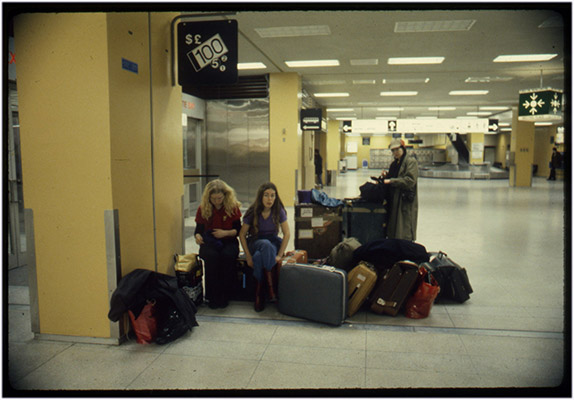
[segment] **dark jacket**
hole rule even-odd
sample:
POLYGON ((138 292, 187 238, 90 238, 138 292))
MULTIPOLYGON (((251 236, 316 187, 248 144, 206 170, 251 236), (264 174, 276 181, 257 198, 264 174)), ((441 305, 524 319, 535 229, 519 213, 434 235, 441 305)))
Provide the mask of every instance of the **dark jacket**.
POLYGON ((429 261, 429 256, 425 247, 421 244, 409 240, 399 239, 378 239, 365 244, 354 250, 353 255, 354 263, 356 264, 361 261, 365 261, 373 264, 380 272, 393 266, 398 261, 408 260, 418 264, 429 261))
POLYGON ((198 326, 195 316, 197 309, 194 303, 184 291, 178 287, 177 278, 167 275, 148 270, 140 269, 136 269, 122 278, 112 296, 110 302, 110 310, 107 317, 112 321, 118 321, 125 312, 131 310, 136 319, 139 316, 148 299, 163 300, 167 302, 172 302, 175 307, 183 318, 187 326, 191 330, 193 326, 198 326))
POLYGON ((400 166, 397 177, 390 178, 390 183, 391 189, 388 215, 387 234, 388 238, 393 238, 411 240, 416 240, 416 236, 418 212, 418 195, 417 191, 418 169, 418 164, 415 158, 406 154, 400 166), (414 190, 414 199, 411 201, 405 201, 401 195, 401 191, 414 190))

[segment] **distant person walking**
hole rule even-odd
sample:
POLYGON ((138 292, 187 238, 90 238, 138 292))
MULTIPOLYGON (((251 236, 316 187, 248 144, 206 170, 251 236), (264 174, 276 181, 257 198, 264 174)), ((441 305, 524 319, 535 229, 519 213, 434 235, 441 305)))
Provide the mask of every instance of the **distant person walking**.
POLYGON ((562 161, 560 153, 558 152, 556 147, 553 147, 551 159, 550 164, 550 175, 548 179, 546 180, 556 180, 556 168, 559 168, 561 165, 561 161, 562 161))
POLYGON ((323 170, 322 165, 323 161, 318 149, 315 149, 314 158, 316 180, 316 182, 319 186, 319 188, 323 189, 322 176, 322 172, 323 170))

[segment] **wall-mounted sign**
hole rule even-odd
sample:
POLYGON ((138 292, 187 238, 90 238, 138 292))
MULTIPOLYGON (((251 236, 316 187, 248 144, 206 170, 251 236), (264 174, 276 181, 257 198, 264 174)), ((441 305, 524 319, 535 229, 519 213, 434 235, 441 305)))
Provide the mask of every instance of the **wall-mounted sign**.
POLYGON ((489 119, 488 122, 488 132, 490 133, 494 133, 499 131, 499 120, 497 119, 489 119))
POLYGON ((352 121, 348 120, 344 120, 346 121, 342 121, 342 129, 343 133, 351 133, 352 131, 352 121))
POLYGON ((559 90, 547 88, 547 89, 528 90, 520 91, 519 94, 519 108, 518 119, 521 121, 538 121, 561 120, 562 116, 563 93, 559 90))
POLYGON ((184 22, 178 24, 178 83, 183 86, 187 85, 191 86, 233 84, 237 81, 238 41, 237 21, 233 20, 220 21, 184 22))
POLYGON ((365 134, 391 134, 395 133, 400 134, 408 132, 416 134, 445 133, 458 133, 462 134, 471 133, 488 133, 489 120, 484 118, 468 119, 439 119, 431 120, 409 119, 385 120, 363 120, 343 121, 342 128, 342 133, 365 134), (390 130, 391 126, 393 126, 393 130, 390 130))
POLYGON ((300 109, 300 120, 301 130, 321 130, 322 124, 322 109, 300 109))

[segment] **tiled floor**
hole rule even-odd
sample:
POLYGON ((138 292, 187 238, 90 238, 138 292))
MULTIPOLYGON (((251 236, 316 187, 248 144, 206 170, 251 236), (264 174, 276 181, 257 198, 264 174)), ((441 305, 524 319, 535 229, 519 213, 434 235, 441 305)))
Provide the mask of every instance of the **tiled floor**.
MULTIPOLYGON (((474 292, 465 304, 435 304, 429 317, 421 320, 377 315, 363 310, 340 327, 332 327, 284 316, 271 304, 261 313, 255 313, 250 303, 235 302, 223 310, 212 310, 202 305, 197 316, 199 326, 182 338, 168 345, 139 345, 132 341, 119 346, 95 345, 34 340, 31 332, 26 286, 11 286, 9 291, 8 350, 8 377, 15 389, 28 390, 223 389, 335 389, 448 388, 459 393, 481 394, 475 388, 488 388, 488 393, 496 393, 503 388, 533 388, 523 392, 500 392, 505 394, 550 395, 565 377, 570 391, 570 336, 564 333, 565 303, 569 312, 570 297, 565 297, 564 228, 564 213, 563 182, 551 182, 536 177, 531 188, 510 188, 507 180, 475 181, 420 178, 419 183, 419 208, 418 241, 430 251, 442 251, 467 268, 474 292), (457 392, 465 388, 473 388, 471 392, 457 392)), ((356 197, 360 186, 375 170, 358 170, 339 175, 336 187, 326 187, 323 191, 335 198, 356 197)), ((291 207, 288 211, 292 231, 294 211, 291 207)), ((190 238, 187 251, 197 251, 190 238)), ((254 395, 259 392, 234 392, 254 395)), ((430 394, 425 390, 415 395, 430 394)), ((363 392, 344 392, 351 395, 363 392)))

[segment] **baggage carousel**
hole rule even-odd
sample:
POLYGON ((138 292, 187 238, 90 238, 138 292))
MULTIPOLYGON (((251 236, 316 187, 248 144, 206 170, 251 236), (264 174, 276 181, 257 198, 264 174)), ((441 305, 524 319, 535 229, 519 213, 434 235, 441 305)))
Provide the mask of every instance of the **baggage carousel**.
POLYGON ((431 164, 427 164, 419 165, 419 177, 450 179, 467 179, 472 180, 479 179, 483 180, 496 179, 509 179, 509 172, 506 170, 494 167, 488 163, 480 164, 462 164, 440 163, 433 163, 431 164))

